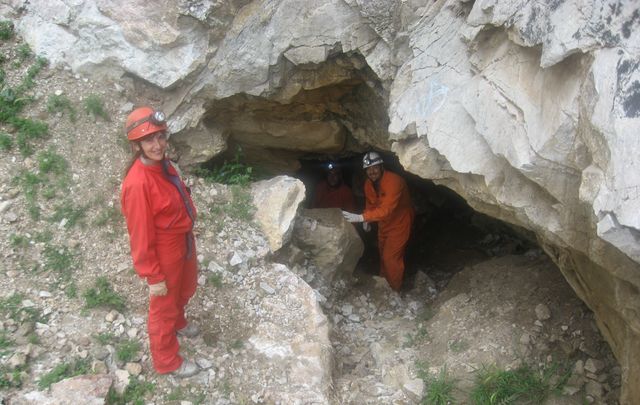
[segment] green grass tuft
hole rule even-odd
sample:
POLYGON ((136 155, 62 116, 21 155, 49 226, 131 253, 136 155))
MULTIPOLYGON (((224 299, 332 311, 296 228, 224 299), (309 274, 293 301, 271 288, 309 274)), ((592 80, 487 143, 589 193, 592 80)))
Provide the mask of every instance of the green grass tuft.
POLYGON ((76 111, 71 102, 65 95, 49 95, 47 103, 47 108, 48 112, 53 113, 67 113, 71 122, 76 122, 77 116, 76 111))
POLYGON ((70 251, 67 247, 57 247, 50 245, 46 245, 44 252, 44 270, 54 272, 57 274, 56 281, 63 283, 71 280, 73 273, 77 266, 75 254, 70 251))
POLYGON ((132 378, 129 383, 129 384, 123 393, 119 394, 112 388, 107 395, 106 402, 109 405, 144 405, 145 403, 144 397, 149 392, 153 391, 155 387, 154 384, 134 378, 132 378))
POLYGON ((13 141, 12 137, 8 134, 4 132, 0 132, 0 150, 6 151, 10 151, 13 147, 13 141))
POLYGON ((95 118, 100 117, 106 121, 110 121, 110 118, 104 106, 102 99, 98 95, 92 94, 85 99, 84 103, 87 114, 91 115, 95 118))
POLYGON ((255 174, 252 167, 241 162, 242 158, 242 150, 238 148, 232 161, 225 160, 221 165, 215 165, 210 168, 199 167, 194 170, 194 175, 204 178, 207 182, 245 186, 255 179, 255 174))
POLYGON ((97 279, 93 288, 91 288, 84 293, 85 305, 88 309, 99 307, 111 309, 114 309, 121 312, 125 309, 125 300, 113 290, 109 282, 106 277, 102 276, 97 279))
POLYGON ((471 393, 471 398, 474 404, 483 405, 527 403, 538 404, 542 403, 553 393, 559 393, 568 379, 569 373, 556 365, 541 369, 535 369, 528 365, 524 364, 513 370, 502 370, 495 366, 485 367, 478 371, 474 387, 471 393))
POLYGON ((64 379, 79 375, 86 374, 90 371, 90 366, 87 359, 77 359, 70 363, 62 363, 55 367, 48 373, 42 376, 38 383, 39 389, 48 389, 51 385, 64 379))
POLYGON ((14 26, 12 22, 8 20, 2 20, 4 21, 0 21, 0 40, 8 40, 14 37, 14 26))
POLYGON ((116 351, 116 355, 117 359, 123 362, 129 362, 133 360, 140 350, 141 346, 140 342, 133 340, 127 340, 117 345, 116 351))

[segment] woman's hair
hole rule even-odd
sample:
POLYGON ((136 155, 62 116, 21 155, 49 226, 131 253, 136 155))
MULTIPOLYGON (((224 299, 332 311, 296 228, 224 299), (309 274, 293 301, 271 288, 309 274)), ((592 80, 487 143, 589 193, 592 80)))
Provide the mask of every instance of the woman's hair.
POLYGON ((139 145, 139 142, 135 141, 130 141, 132 151, 134 152, 131 158, 125 167, 123 178, 127 175, 131 168, 134 164, 137 159, 139 159, 143 152, 141 147, 139 147, 136 151, 133 144, 136 143, 139 145))

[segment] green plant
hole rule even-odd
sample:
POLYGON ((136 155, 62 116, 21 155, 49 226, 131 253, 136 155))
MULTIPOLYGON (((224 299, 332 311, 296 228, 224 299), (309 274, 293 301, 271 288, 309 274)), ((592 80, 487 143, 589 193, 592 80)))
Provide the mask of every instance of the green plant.
POLYGON ((221 165, 215 165, 210 168, 201 167, 194 170, 194 174, 207 180, 205 181, 225 184, 245 186, 254 179, 253 168, 241 162, 242 158, 242 152, 241 148, 237 148, 234 158, 230 161, 225 160, 221 165))
POLYGON ((216 273, 210 273, 207 277, 208 282, 217 288, 221 288, 223 285, 222 276, 216 273))
POLYGON ((71 102, 65 95, 49 95, 47 103, 47 108, 48 112, 53 113, 68 113, 71 122, 76 122, 76 111, 71 102))
POLYGON ((57 247, 50 245, 46 245, 44 252, 44 269, 47 271, 53 271, 58 275, 57 280, 59 282, 66 282, 70 280, 73 272, 76 268, 75 255, 66 247, 57 247))
POLYGON ((3 331, 0 331, 0 356, 3 356, 9 353, 7 349, 13 346, 14 342, 7 336, 7 332, 5 330, 1 330, 3 331))
POLYGON ((460 353, 464 352, 469 348, 469 344, 466 341, 462 340, 455 340, 449 342, 449 348, 452 352, 456 353, 460 353))
POLYGON ((425 394, 421 401, 421 405, 446 405, 454 403, 453 392, 456 386, 456 379, 452 378, 448 373, 446 367, 441 368, 439 374, 435 376, 430 374, 425 363, 416 363, 418 377, 424 381, 425 385, 425 394))
POLYGON ((9 236, 9 240, 11 245, 15 247, 17 247, 24 248, 28 246, 29 242, 28 238, 25 236, 17 234, 14 233, 9 236))
POLYGON ((253 214, 255 210, 253 205, 251 196, 248 189, 238 185, 231 186, 232 199, 224 204, 215 205, 211 208, 214 215, 218 216, 222 214, 225 214, 232 218, 245 222, 250 222, 253 218, 253 214))
POLYGON ((104 207, 98 214, 93 222, 93 224, 99 227, 103 227, 109 224, 117 224, 122 218, 121 214, 118 208, 114 207, 104 207))
POLYGON ((97 278, 94 287, 86 291, 83 295, 85 299, 85 307, 89 309, 99 307, 114 309, 122 312, 125 308, 125 300, 113 290, 109 282, 106 277, 102 276, 97 278))
POLYGON ((0 40, 8 40, 12 38, 14 34, 14 27, 12 22, 8 20, 2 20, 4 21, 0 21, 0 40))
POLYGON ((151 383, 132 378, 124 392, 122 394, 118 394, 112 387, 107 395, 106 402, 109 405, 126 405, 130 404, 137 405, 145 405, 144 397, 147 393, 153 391, 155 385, 151 383))
POLYGON ((20 367, 14 370, 10 370, 6 365, 0 365, 0 388, 20 388, 22 385, 22 375, 23 369, 20 367))
POLYGON ((23 170, 19 175, 13 178, 12 183, 20 186, 25 197, 28 211, 31 218, 37 220, 40 215, 40 210, 37 204, 37 198, 40 184, 42 183, 42 179, 38 175, 25 170, 23 170))
POLYGON ((68 168, 68 163, 63 156, 60 155, 51 149, 49 149, 40 153, 37 158, 39 169, 41 173, 50 173, 58 175, 61 175, 67 172, 68 168))
POLYGON ((36 307, 25 307, 21 304, 25 297, 21 294, 17 293, 0 300, 0 318, 10 318, 18 323, 29 322, 35 322, 46 323, 47 319, 42 315, 40 310, 36 307))
POLYGON ((77 298, 77 286, 75 282, 74 281, 70 281, 68 285, 65 287, 64 291, 67 298, 77 298))
POLYGON ((16 143, 20 152, 24 157, 33 155, 33 147, 29 141, 42 138, 48 134, 48 125, 43 122, 34 120, 19 118, 12 119, 12 124, 17 128, 18 132, 16 136, 16 143))
POLYGON ((62 220, 66 220, 63 226, 67 229, 71 228, 80 222, 84 217, 86 213, 87 208, 83 206, 79 207, 75 207, 71 201, 67 200, 61 203, 54 208, 54 212, 50 219, 53 222, 61 222, 62 220))
POLYGON ((88 373, 90 369, 89 361, 85 359, 75 359, 73 362, 60 364, 55 367, 48 373, 42 376, 38 383, 39 389, 47 389, 53 384, 67 378, 88 373))
POLYGON ((91 115, 95 118, 99 117, 104 119, 104 120, 109 122, 110 118, 104 106, 102 99, 98 95, 92 94, 85 99, 84 103, 86 112, 91 115))
POLYGON ((30 333, 27 338, 28 343, 33 344, 31 345, 36 345, 40 343, 40 339, 38 335, 35 333, 30 333))
POLYGON ((117 359, 123 362, 128 362, 132 361, 140 350, 141 346, 140 342, 133 340, 127 340, 117 345, 116 351, 116 355, 117 359))
POLYGON ((12 149, 13 147, 13 140, 10 135, 4 132, 0 132, 0 149, 4 151, 8 151, 12 149))
POLYGON ((428 331, 424 325, 420 324, 415 334, 407 334, 405 337, 406 339, 404 343, 404 347, 411 347, 430 339, 428 331))
POLYGON ((528 365, 523 364, 514 370, 502 370, 495 366, 483 367, 478 373, 471 394, 471 398, 474 404, 483 405, 527 403, 537 404, 543 403, 550 394, 560 392, 569 377, 569 372, 556 365, 540 369, 535 369, 528 365))
POLYGON ((21 45, 17 48, 17 52, 19 59, 24 61, 32 55, 32 52, 28 44, 27 45, 26 43, 21 45))
POLYGON ((243 348, 244 346, 244 342, 240 339, 235 339, 230 346, 231 349, 235 350, 239 350, 243 348))
POLYGON ((101 345, 106 345, 115 342, 117 339, 115 335, 111 333, 105 332, 103 332, 93 336, 101 345))

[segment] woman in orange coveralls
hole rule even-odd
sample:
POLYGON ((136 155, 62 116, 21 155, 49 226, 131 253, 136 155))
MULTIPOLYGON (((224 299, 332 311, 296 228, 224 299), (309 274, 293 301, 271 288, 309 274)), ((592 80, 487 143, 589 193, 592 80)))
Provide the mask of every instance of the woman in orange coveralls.
POLYGON ((394 173, 384 170, 382 157, 377 152, 368 152, 363 159, 363 164, 367 177, 364 187, 366 202, 365 210, 362 215, 343 211, 344 218, 351 222, 364 222, 364 227, 366 231, 370 222, 378 222, 378 238, 381 266, 380 275, 384 277, 395 291, 399 291, 402 285, 404 269, 404 255, 415 214, 406 183, 403 178, 394 173))
POLYGON ((158 373, 165 374, 170 373, 178 378, 190 377, 200 370, 195 363, 180 356, 177 335, 192 337, 198 334, 198 328, 192 323, 187 323, 183 309, 195 292, 197 281, 197 265, 194 236, 192 232, 196 211, 186 187, 165 155, 167 147, 167 126, 164 114, 149 107, 136 108, 128 117, 125 127, 134 155, 126 171, 121 193, 121 206, 127 224, 134 267, 138 275, 147 281, 150 295, 148 325, 148 332, 153 366, 158 373))

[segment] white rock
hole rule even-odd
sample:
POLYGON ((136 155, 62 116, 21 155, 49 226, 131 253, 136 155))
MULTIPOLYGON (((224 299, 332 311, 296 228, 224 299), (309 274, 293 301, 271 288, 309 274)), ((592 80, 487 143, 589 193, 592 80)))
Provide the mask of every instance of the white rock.
POLYGON ((535 312, 538 319, 539 320, 547 320, 551 317, 551 313, 548 307, 544 304, 540 303, 535 308, 535 312))

